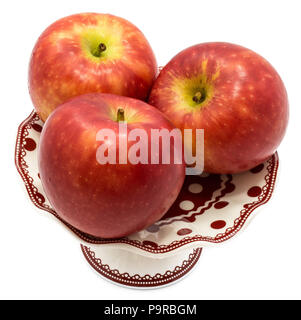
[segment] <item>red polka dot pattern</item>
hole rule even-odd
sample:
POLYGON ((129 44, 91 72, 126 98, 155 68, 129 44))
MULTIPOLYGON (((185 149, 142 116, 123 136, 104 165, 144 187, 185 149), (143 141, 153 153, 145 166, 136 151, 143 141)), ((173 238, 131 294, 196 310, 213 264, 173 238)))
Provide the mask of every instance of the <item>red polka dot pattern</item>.
POLYGON ((250 188, 247 193, 249 195, 247 196, 254 197, 258 197, 261 193, 262 190, 261 189, 259 186, 255 186, 251 188, 250 188))
POLYGON ((254 174, 258 173, 262 171, 264 167, 264 164, 261 164, 257 166, 250 170, 250 172, 254 173, 254 174))
POLYGON ((211 223, 211 228, 216 229, 221 229, 225 227, 226 226, 226 222, 223 220, 218 220, 211 223))
POLYGON ((220 201, 218 202, 213 206, 217 209, 221 209, 225 207, 230 203, 226 201, 220 201))
POLYGON ((32 124, 32 127, 35 131, 40 132, 42 131, 42 126, 36 123, 32 124))
POLYGON ((179 230, 178 229, 177 234, 181 236, 189 234, 193 231, 192 230, 188 228, 183 228, 179 230))
POLYGON ((26 137, 25 142, 24 148, 28 151, 32 151, 36 149, 36 142, 31 138, 27 138, 26 137))
MULTIPOLYGON (((196 176, 186 176, 182 189, 178 197, 170 209, 166 213, 163 219, 170 218, 170 217, 174 218, 197 208, 202 207, 204 208, 202 210, 198 211, 197 215, 203 214, 206 210, 206 203, 212 200, 214 196, 214 192, 218 190, 222 190, 222 197, 234 191, 236 186, 232 182, 232 176, 228 174, 225 178, 226 181, 224 183, 221 175, 217 175, 211 174, 204 177, 196 176), (201 193, 194 193, 190 191, 192 186, 200 185, 203 187, 201 193)), ((186 222, 194 222, 196 213, 182 218, 181 219, 186 222)))

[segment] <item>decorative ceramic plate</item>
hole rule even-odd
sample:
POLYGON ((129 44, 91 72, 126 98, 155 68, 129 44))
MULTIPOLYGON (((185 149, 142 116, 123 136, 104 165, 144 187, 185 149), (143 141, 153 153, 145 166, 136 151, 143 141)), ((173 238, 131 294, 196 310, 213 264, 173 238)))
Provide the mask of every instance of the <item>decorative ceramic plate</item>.
POLYGON ((76 229, 61 219, 51 206, 44 192, 39 176, 37 161, 37 149, 43 125, 37 114, 33 111, 28 118, 20 124, 18 132, 15 153, 15 160, 16 166, 25 184, 29 197, 35 206, 50 213, 68 229, 81 243, 84 256, 92 267, 101 275, 112 281, 129 286, 142 287, 151 287, 165 285, 179 279, 189 272, 195 265, 200 256, 202 246, 218 244, 229 239, 243 229, 260 206, 266 204, 270 200, 275 185, 279 161, 277 153, 264 163, 246 172, 233 175, 220 175, 203 173, 199 176, 187 176, 182 189, 176 201, 162 219, 145 230, 120 239, 101 239, 92 237, 76 229))

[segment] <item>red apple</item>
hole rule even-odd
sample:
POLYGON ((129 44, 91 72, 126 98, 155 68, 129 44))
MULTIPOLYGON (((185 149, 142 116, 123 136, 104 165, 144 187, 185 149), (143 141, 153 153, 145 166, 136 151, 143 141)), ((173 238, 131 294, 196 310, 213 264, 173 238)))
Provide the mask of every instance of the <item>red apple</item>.
MULTIPOLYGON (((241 46, 228 43, 206 43, 193 46, 184 50, 177 55, 163 68, 154 84, 148 102, 162 111, 175 126, 181 129, 204 129, 204 171, 215 173, 234 173, 247 170, 259 164, 267 159, 275 152, 283 137, 287 126, 289 110, 286 90, 280 77, 272 66, 263 58, 254 52, 241 46)), ((195 151, 195 144, 188 151, 195 151)))
POLYGON ((147 40, 139 29, 126 20, 109 14, 84 13, 74 15, 60 19, 47 28, 39 38, 33 50, 29 70, 29 88, 31 97, 37 112, 44 122, 51 112, 59 105, 65 102, 70 98, 87 93, 100 92, 117 94, 146 100, 157 72, 156 61, 152 50, 147 40))
MULTIPOLYGON (((119 121, 124 119, 127 123, 127 133, 134 129, 143 129, 147 134, 146 147, 148 151, 148 160, 151 155, 151 129, 166 129, 170 131, 175 128, 165 117, 162 113, 155 108, 139 100, 115 95, 95 93, 83 95, 75 98, 57 108, 49 117, 44 125, 40 139, 39 154, 39 170, 42 183, 46 194, 51 204, 62 219, 84 232, 97 237, 108 238, 122 237, 145 228, 152 224, 163 216, 173 203, 178 195, 184 181, 185 173, 185 164, 174 164, 173 152, 170 153, 171 160, 169 165, 160 163, 134 164, 128 162, 121 165, 119 160, 114 164, 109 163, 101 164, 97 158, 99 147, 104 143, 97 138, 100 129, 112 130, 116 133, 117 155, 119 151, 126 144, 119 145, 119 131, 119 121)), ((106 143, 111 146, 114 142, 114 138, 107 138, 106 143)), ((133 145, 134 141, 129 141, 127 145, 127 152, 133 145)))

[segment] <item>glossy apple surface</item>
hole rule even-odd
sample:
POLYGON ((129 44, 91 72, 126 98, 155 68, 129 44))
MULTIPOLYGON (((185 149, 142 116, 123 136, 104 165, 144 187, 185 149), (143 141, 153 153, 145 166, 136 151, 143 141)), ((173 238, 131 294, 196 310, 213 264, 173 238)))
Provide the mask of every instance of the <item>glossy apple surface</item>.
MULTIPOLYGON (((174 57, 163 69, 156 80, 150 95, 149 103, 161 110, 176 127, 183 129, 204 129, 204 163, 205 171, 215 173, 234 173, 247 170, 266 160, 275 152, 285 134, 288 121, 288 102, 286 90, 280 77, 273 67, 263 58, 254 52, 241 46, 228 43, 204 43, 187 48, 174 57)), ((195 142, 191 148, 195 151, 195 142)))
MULTIPOLYGON (((124 119, 127 123, 128 132, 133 129, 144 129, 148 135, 147 144, 149 159, 151 155, 150 130, 164 128, 171 130, 175 127, 155 108, 139 100, 108 94, 88 94, 75 98, 57 108, 46 121, 41 134, 39 150, 39 170, 42 183, 46 194, 51 204, 62 219, 84 232, 97 237, 108 238, 115 238, 125 236, 148 227, 163 216, 173 203, 180 192, 185 176, 185 164, 173 164, 173 153, 171 152, 171 164, 136 164, 118 164, 100 164, 96 158, 98 148, 103 142, 96 140, 97 132, 101 129, 111 129, 116 133, 117 141, 117 156, 119 152, 119 123, 117 119, 118 110, 122 107, 124 111, 124 119)), ((134 142, 128 142, 128 150, 132 146, 134 142)), ((109 138, 106 143, 114 143, 109 138)))
POLYGON ((146 38, 138 28, 126 20, 109 14, 85 13, 70 16, 60 19, 48 27, 40 36, 33 50, 29 70, 29 88, 31 97, 37 112, 44 122, 51 112, 59 105, 71 98, 85 93, 102 92, 127 96, 143 100, 147 98, 152 84, 157 72, 156 61, 152 50, 146 38))

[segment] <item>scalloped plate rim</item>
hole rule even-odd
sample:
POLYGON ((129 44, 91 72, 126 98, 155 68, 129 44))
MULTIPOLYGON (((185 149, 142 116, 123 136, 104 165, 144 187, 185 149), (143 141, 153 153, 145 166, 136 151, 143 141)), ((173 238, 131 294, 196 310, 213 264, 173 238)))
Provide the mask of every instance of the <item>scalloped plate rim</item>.
POLYGON ((274 192, 278 174, 279 162, 279 157, 277 151, 274 154, 268 161, 274 158, 274 167, 272 173, 273 183, 269 184, 270 191, 266 198, 261 201, 259 201, 257 205, 249 211, 242 222, 239 227, 230 232, 228 235, 224 231, 224 236, 216 240, 216 237, 212 239, 208 237, 200 235, 187 236, 179 240, 176 240, 164 245, 159 245, 155 248, 144 244, 138 240, 132 240, 127 238, 115 239, 108 239, 94 240, 89 238, 83 233, 64 221, 57 215, 55 211, 50 208, 43 207, 37 203, 35 199, 31 196, 31 192, 26 184, 26 174, 20 164, 20 153, 19 146, 23 128, 37 115, 34 109, 27 118, 21 122, 18 128, 15 150, 15 163, 17 170, 25 184, 26 191, 31 201, 37 208, 48 212, 63 224, 80 242, 90 246, 107 245, 122 245, 125 249, 128 245, 135 249, 140 249, 146 253, 156 254, 162 254, 171 252, 184 247, 207 246, 221 243, 231 238, 240 231, 245 228, 249 222, 250 218, 254 216, 253 212, 257 212, 259 208, 269 202, 274 192))

